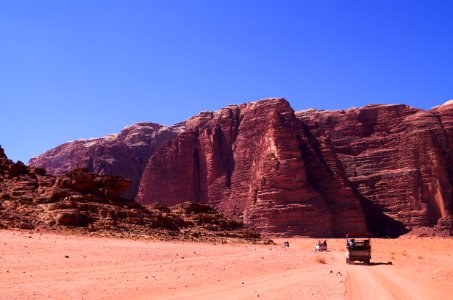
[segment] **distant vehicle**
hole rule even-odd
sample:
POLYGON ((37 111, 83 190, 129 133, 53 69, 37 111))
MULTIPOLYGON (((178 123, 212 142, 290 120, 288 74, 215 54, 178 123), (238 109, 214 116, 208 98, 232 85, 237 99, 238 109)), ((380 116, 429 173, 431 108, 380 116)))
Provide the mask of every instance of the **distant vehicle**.
POLYGON ((355 261, 359 261, 365 264, 370 264, 371 256, 371 242, 370 235, 366 233, 348 233, 346 236, 347 239, 346 244, 347 249, 346 256, 346 263, 351 264, 355 261))
POLYGON ((317 245, 315 245, 315 252, 326 251, 327 251, 327 242, 325 239, 324 242, 318 241, 317 245))

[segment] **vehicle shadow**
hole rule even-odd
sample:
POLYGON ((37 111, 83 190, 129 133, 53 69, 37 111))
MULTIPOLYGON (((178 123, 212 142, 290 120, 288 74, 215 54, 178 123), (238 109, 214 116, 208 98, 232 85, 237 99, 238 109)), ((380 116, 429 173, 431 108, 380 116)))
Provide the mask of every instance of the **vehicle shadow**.
POLYGON ((370 266, 381 265, 390 265, 394 264, 390 261, 386 262, 370 262, 369 266, 370 264, 370 266))
POLYGON ((365 264, 360 262, 354 262, 350 264, 352 265, 357 265, 370 266, 387 265, 392 265, 394 264, 390 261, 388 262, 370 262, 369 264, 365 264))

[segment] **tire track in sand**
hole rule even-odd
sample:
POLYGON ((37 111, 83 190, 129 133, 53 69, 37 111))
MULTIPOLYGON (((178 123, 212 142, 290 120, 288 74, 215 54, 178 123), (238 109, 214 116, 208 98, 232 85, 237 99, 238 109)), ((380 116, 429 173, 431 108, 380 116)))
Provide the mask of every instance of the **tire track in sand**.
POLYGON ((358 299, 377 300, 387 300, 391 299, 400 300, 411 300, 418 299, 428 300, 430 299, 443 300, 452 299, 441 289, 435 289, 432 284, 420 279, 414 274, 403 273, 395 268, 393 265, 373 265, 369 266, 358 264, 356 265, 347 265, 346 294, 346 300, 358 299))

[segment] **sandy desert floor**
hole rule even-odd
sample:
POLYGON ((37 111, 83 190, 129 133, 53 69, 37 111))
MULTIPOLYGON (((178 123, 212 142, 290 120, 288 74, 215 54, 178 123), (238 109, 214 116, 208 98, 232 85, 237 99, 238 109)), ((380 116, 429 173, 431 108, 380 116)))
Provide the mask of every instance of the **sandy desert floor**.
POLYGON ((278 245, 216 244, 118 239, 20 231, 0 230, 0 299, 254 299, 258 298, 271 299, 453 299, 453 239, 425 238, 404 238, 393 240, 373 239, 373 264, 369 266, 359 264, 347 265, 344 260, 344 239, 328 240, 330 251, 322 253, 314 253, 315 239, 289 238, 290 248, 284 248, 282 239, 275 240, 278 245))

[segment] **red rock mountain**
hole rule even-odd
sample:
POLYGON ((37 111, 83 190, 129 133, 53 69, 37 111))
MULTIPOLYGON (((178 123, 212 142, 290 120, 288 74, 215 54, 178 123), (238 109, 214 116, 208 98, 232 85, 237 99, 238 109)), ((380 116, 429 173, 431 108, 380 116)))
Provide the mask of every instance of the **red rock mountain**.
POLYGON ((119 134, 111 135, 101 138, 72 141, 61 145, 31 159, 29 163, 30 167, 38 167, 45 168, 49 174, 56 176, 65 174, 73 169, 82 167, 86 168, 90 171, 103 175, 121 176, 132 180, 132 184, 123 197, 130 198, 134 198, 138 189, 143 171, 149 159, 150 155, 154 153, 155 149, 170 139, 175 138, 178 132, 184 129, 183 123, 168 127, 157 124, 142 122, 124 128, 119 134))
POLYGON ((326 164, 332 170, 336 168, 359 196, 366 216, 368 228, 373 232, 380 235, 398 234, 414 229, 431 228, 438 232, 448 233, 452 227, 452 145, 447 141, 453 137, 449 116, 453 117, 453 106, 449 102, 428 112, 403 105, 372 105, 361 108, 338 111, 323 111, 311 110, 299 112, 295 115, 302 121, 306 133, 311 136, 326 164))
MULTIPOLYGON (((341 236, 350 231, 370 231, 374 234, 396 236, 411 231, 421 234, 452 234, 453 136, 453 103, 449 102, 430 111, 425 111, 402 105, 375 105, 339 111, 308 110, 295 113, 285 99, 266 99, 257 102, 230 106, 215 112, 205 112, 186 120, 185 127, 177 126, 164 142, 146 144, 151 150, 141 157, 140 166, 131 171, 129 165, 115 164, 116 168, 90 168, 109 174, 126 176, 136 182, 141 178, 137 198, 142 203, 157 203, 168 205, 189 201, 211 204, 227 214, 238 218, 262 231, 290 235, 341 236)), ((32 160, 31 165, 47 168, 55 174, 62 165, 67 169, 83 162, 94 165, 98 160, 108 166, 117 161, 125 162, 138 160, 120 148, 108 147, 109 151, 87 151, 84 143, 93 143, 93 149, 105 149, 102 143, 108 144, 108 138, 89 141, 79 141, 57 147, 32 160)), ((141 136, 137 135, 136 143, 140 143, 141 136)))

